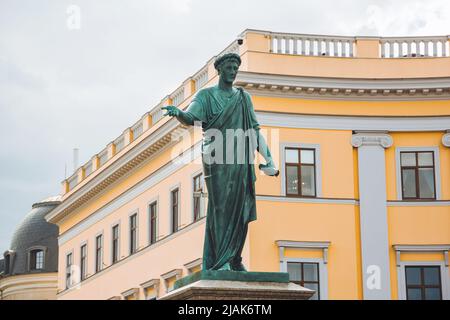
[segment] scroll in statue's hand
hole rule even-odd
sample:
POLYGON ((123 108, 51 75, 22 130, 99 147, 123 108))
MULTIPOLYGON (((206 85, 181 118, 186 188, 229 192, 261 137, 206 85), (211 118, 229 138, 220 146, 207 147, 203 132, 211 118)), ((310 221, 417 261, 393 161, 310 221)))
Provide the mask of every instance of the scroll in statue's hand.
POLYGON ((273 176, 277 177, 279 175, 279 171, 272 162, 270 162, 266 164, 260 164, 259 167, 260 170, 264 172, 263 173, 269 176, 273 176))

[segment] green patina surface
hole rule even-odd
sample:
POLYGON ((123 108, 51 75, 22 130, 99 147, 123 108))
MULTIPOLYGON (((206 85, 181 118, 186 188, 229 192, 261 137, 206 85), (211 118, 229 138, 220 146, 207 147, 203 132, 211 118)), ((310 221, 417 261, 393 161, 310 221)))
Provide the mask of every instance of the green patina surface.
POLYGON ((289 283, 289 277, 288 273, 278 272, 251 272, 235 271, 213 270, 204 270, 192 274, 176 281, 173 289, 177 289, 197 281, 202 280, 222 280, 231 281, 254 282, 268 282, 289 283))
MULTIPOLYGON (((248 224, 256 219, 256 203, 254 161, 256 150, 262 155, 267 163, 259 168, 265 172, 276 172, 273 159, 263 136, 260 132, 260 128, 249 93, 241 88, 232 87, 242 60, 237 53, 226 53, 216 59, 214 65, 219 75, 219 85, 201 89, 194 96, 188 108, 184 111, 175 106, 166 106, 161 109, 168 111, 165 115, 174 116, 186 126, 201 124, 203 130, 202 149, 203 172, 208 194, 208 202, 203 253, 202 270, 235 271, 239 272, 246 271, 241 256, 248 230, 248 224)), ((224 280, 254 279, 252 275, 245 276, 234 276, 230 273, 224 280)), ((201 276, 217 278, 216 274, 206 274, 201 276)))

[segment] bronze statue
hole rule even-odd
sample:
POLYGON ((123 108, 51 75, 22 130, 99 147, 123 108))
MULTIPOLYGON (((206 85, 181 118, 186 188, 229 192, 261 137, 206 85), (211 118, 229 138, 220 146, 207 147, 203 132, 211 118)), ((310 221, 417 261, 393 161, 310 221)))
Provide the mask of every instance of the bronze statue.
POLYGON ((256 149, 264 158, 267 164, 258 166, 266 174, 272 176, 278 176, 279 172, 275 167, 272 157, 260 130, 249 94, 241 88, 233 86, 241 62, 240 55, 229 53, 217 58, 214 65, 219 72, 219 85, 199 90, 185 112, 174 106, 168 106, 161 108, 168 111, 163 115, 175 116, 184 125, 193 125, 196 121, 201 122, 203 131, 202 152, 203 171, 208 193, 208 203, 203 258, 203 270, 223 270, 246 271, 242 261, 241 255, 248 229, 248 223, 256 219, 256 212, 254 158, 256 149))

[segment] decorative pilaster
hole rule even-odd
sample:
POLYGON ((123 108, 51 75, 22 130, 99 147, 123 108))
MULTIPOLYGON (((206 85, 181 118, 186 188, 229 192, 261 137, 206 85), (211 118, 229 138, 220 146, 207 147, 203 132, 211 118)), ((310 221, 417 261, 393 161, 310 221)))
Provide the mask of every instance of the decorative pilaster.
POLYGON ((126 146, 130 144, 133 140, 132 132, 131 128, 126 128, 128 129, 124 130, 123 134, 124 138, 124 146, 126 146))
POLYGON ((148 112, 144 114, 141 119, 143 128, 143 133, 151 127, 151 117, 149 112, 148 112))
POLYGON ((385 148, 389 148, 393 143, 392 137, 385 133, 381 132, 361 132, 353 135, 351 140, 351 144, 358 149, 358 167, 359 185, 361 250, 363 273, 363 293, 364 299, 372 300, 375 299, 391 299, 388 230, 386 200, 386 180, 385 157, 385 148))
POLYGON ((107 151, 108 155, 107 158, 110 159, 115 155, 115 144, 112 142, 107 145, 107 151))

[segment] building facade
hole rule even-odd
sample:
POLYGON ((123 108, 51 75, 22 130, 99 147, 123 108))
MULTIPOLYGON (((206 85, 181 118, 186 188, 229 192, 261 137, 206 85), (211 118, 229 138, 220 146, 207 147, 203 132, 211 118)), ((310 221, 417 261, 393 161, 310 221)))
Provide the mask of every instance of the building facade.
MULTIPOLYGON (((243 61, 235 83, 251 93, 257 117, 281 173, 276 179, 257 172, 256 190, 258 220, 251 223, 243 253, 243 262, 250 271, 289 272, 291 280, 316 291, 315 299, 450 299, 450 288, 448 252, 450 248, 450 63, 448 36, 415 38, 337 37, 279 33, 247 29, 240 35, 242 46, 235 41, 222 52, 237 52, 243 61)), ((58 299, 156 299, 171 290, 176 280, 200 269, 208 195, 203 180, 201 158, 201 129, 197 127, 186 128, 175 119, 163 117, 161 107, 170 104, 185 110, 199 89, 217 84, 218 78, 211 58, 203 68, 193 75, 62 183, 62 203, 45 216, 47 220, 59 226, 58 299)))
POLYGON ((10 248, 3 253, 3 258, 0 262, 0 300, 55 300, 57 291, 58 242, 57 240, 59 232, 57 226, 46 221, 45 215, 57 206, 60 202, 60 196, 48 198, 32 205, 32 209, 17 227, 11 240, 10 248))

